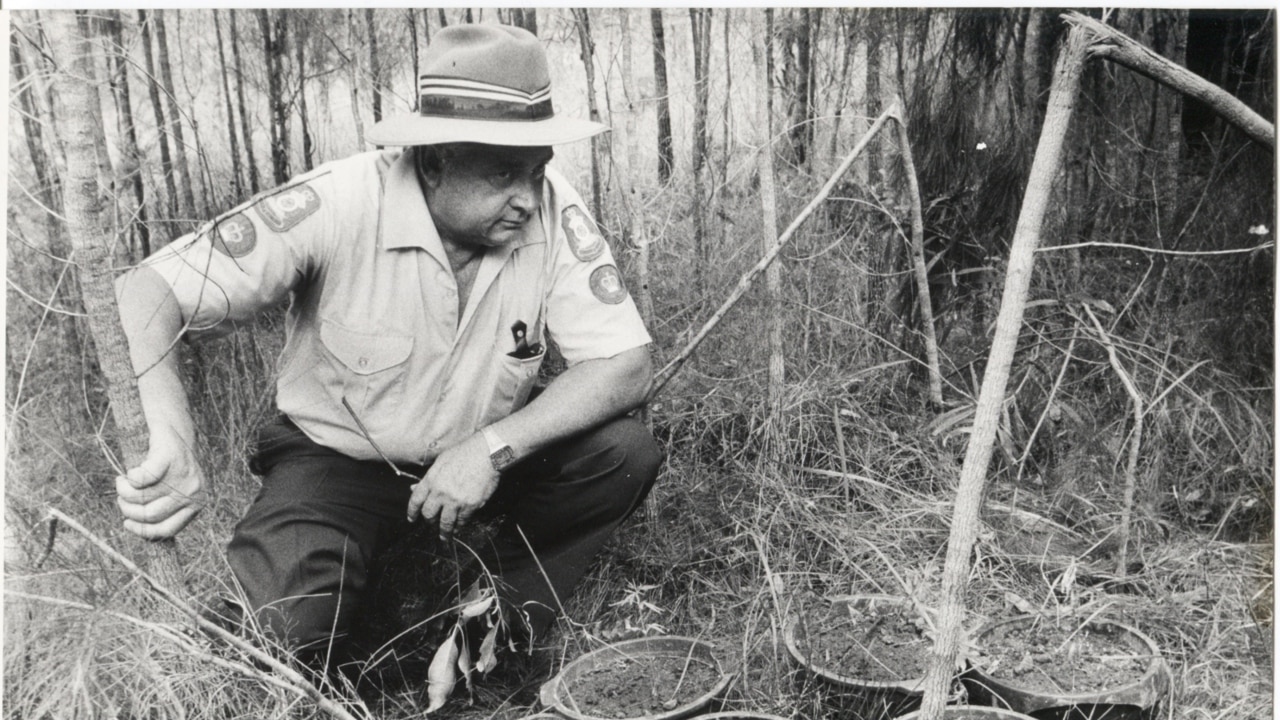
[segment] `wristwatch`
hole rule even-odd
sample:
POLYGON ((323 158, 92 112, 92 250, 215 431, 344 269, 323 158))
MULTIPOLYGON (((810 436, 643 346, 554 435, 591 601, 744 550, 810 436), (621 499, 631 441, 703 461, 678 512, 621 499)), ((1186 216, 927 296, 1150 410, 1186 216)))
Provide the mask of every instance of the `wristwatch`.
POLYGON ((488 446, 491 464, 496 471, 501 472, 514 463, 517 459, 514 450, 496 434, 492 427, 484 427, 481 432, 488 446))

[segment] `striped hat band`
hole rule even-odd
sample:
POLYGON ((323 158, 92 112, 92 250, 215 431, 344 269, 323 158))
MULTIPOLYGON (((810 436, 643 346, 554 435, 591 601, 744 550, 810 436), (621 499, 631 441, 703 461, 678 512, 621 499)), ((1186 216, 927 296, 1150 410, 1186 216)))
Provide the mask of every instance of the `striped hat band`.
POLYGON ((419 112, 421 116, 462 119, 527 121, 548 119, 554 115, 549 83, 533 93, 481 81, 424 74, 419 81, 419 112))

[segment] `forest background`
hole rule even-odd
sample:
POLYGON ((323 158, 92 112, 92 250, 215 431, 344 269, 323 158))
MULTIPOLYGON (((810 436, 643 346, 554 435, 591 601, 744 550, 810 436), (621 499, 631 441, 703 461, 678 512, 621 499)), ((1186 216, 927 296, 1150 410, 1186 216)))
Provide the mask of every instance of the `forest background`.
MULTIPOLYGON (((48 506, 67 512, 115 547, 128 548, 113 502, 112 425, 77 286, 80 275, 116 273, 211 217, 320 163, 369 149, 362 132, 382 115, 412 110, 419 55, 443 24, 500 21, 526 26, 546 42, 559 111, 600 118, 615 130, 598 141, 557 148, 557 163, 586 196, 651 327, 659 366, 675 357, 882 112, 899 97, 922 200, 927 295, 913 277, 909 191, 899 136, 881 132, 771 267, 650 405, 648 415, 669 456, 658 490, 588 576, 553 644, 557 662, 599 641, 658 629, 715 639, 743 662, 742 705, 799 717, 816 717, 815 694, 794 683, 778 636, 792 603, 805 596, 881 590, 935 600, 952 499, 1003 282, 1003 271, 1065 24, 1050 9, 389 9, 89 11, 76 19, 90 39, 98 170, 111 266, 81 267, 62 222, 65 109, 55 83, 71 61, 54 50, 56 11, 9 12, 4 697, 5 717, 240 717, 310 712, 289 692, 218 664, 218 651, 122 619, 137 610, 138 577, 48 518, 48 506), (930 387, 928 335, 936 337, 940 385, 930 387)), ((1274 155, 1195 102, 1115 65, 1089 63, 1053 199, 998 436, 969 598, 972 625, 1026 607, 1097 603, 1160 641, 1174 668, 1173 718, 1269 718, 1272 653, 1274 155), (1128 478, 1137 484, 1131 506, 1121 489, 1128 478)), ((227 581, 219 550, 257 487, 243 460, 257 425, 272 414, 273 359, 281 343, 281 312, 218 342, 181 348, 213 490, 208 507, 179 543, 194 596, 227 581)), ((1105 21, 1274 118, 1275 39, 1272 12, 1117 9, 1105 21)), ((546 665, 526 664, 456 703, 475 717, 519 717, 546 665)), ((389 670, 381 710, 407 716, 421 709, 423 652, 403 651, 389 670)), ((439 568, 425 561, 385 597, 376 622, 393 628, 425 612, 411 588, 439 568)))

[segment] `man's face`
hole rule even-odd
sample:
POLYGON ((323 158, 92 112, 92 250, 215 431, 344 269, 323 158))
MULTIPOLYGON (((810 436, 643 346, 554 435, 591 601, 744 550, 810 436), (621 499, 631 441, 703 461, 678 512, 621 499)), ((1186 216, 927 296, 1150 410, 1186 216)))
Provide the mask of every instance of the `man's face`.
POLYGON ((438 147, 440 163, 420 163, 429 209, 443 240, 464 247, 499 247, 521 239, 528 222, 536 215, 542 200, 542 190, 547 163, 554 154, 550 147, 514 147, 461 143, 438 147))

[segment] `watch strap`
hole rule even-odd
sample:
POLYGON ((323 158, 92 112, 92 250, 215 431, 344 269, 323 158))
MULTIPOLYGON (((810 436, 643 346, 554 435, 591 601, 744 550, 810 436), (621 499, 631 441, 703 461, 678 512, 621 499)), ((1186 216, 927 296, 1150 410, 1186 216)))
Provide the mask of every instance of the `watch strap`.
POLYGON ((511 465, 517 460, 514 451, 505 441, 503 441, 491 427, 485 427, 481 431, 489 450, 490 461, 495 470, 501 472, 511 465))

